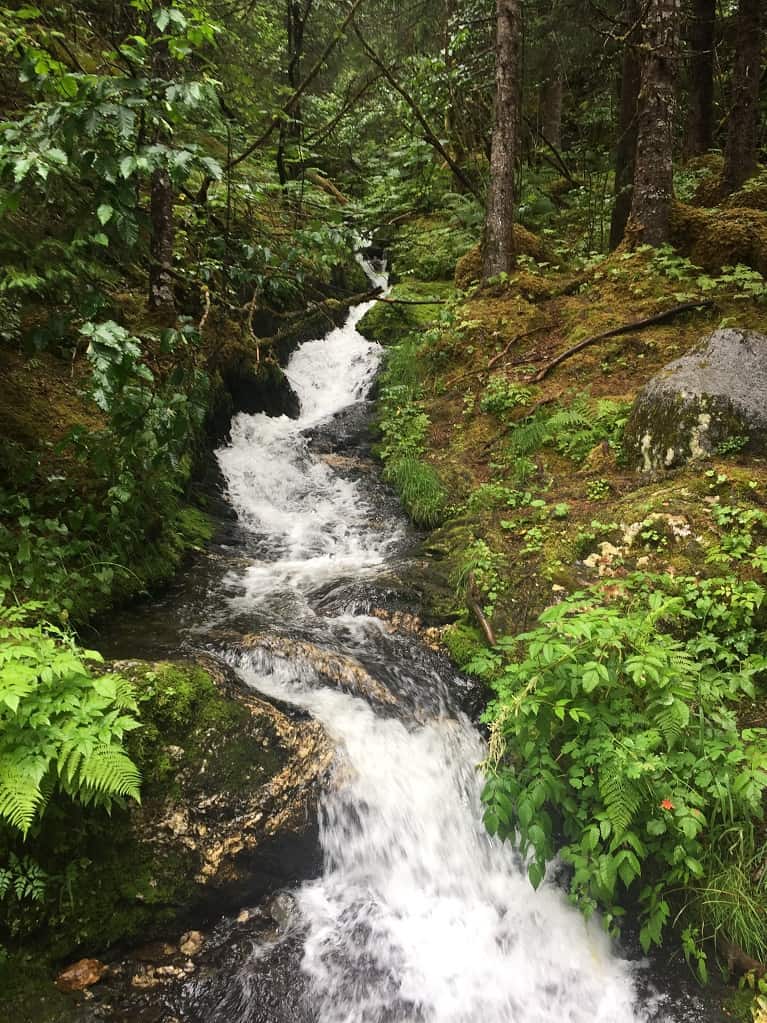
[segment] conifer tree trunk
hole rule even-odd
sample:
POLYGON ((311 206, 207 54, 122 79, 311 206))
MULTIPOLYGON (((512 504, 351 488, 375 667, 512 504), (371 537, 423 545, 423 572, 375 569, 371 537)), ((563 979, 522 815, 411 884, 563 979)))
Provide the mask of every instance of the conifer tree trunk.
POLYGON ((714 57, 716 22, 716 0, 694 0, 689 29, 690 59, 689 63, 690 85, 689 111, 685 149, 687 156, 702 155, 713 147, 714 57))
POLYGON ((521 20, 519 0, 496 0, 496 87, 494 109, 494 121, 490 161, 490 181, 486 211, 483 263, 483 279, 512 270, 515 262, 513 231, 516 199, 516 165, 519 143, 521 66, 520 62, 521 20))
MULTIPOLYGON (((153 171, 150 182, 150 216, 151 232, 150 247, 149 304, 151 308, 165 310, 171 313, 175 311, 175 301, 172 274, 174 235, 174 193, 170 175, 166 169, 158 168, 153 171)), ((171 60, 167 43, 162 40, 156 40, 152 56, 152 72, 155 79, 166 81, 170 78, 171 60)), ((157 130, 154 137, 155 144, 166 141, 157 130)), ((153 6, 156 10, 161 5, 155 0, 153 6)))
POLYGON ((631 211, 626 233, 632 245, 647 244, 660 247, 669 238, 671 203, 673 196, 673 152, 676 70, 680 22, 681 0, 649 0, 645 4, 642 37, 643 41, 641 83, 638 105, 638 134, 631 211))
POLYGON ((562 134, 562 120, 564 85, 564 78, 561 65, 558 58, 550 76, 544 84, 541 93, 541 126, 543 134, 546 140, 558 149, 561 148, 562 134))
POLYGON ((735 42, 736 56, 732 82, 731 105, 725 154, 725 165, 723 177, 723 187, 726 194, 736 191, 756 172, 758 156, 758 115, 761 68, 762 31, 765 19, 762 9, 763 0, 739 0, 735 42))
POLYGON ((610 233, 610 249, 616 249, 623 239, 631 208, 638 128, 637 110, 641 78, 639 47, 641 40, 641 0, 625 0, 623 18, 625 36, 620 87, 619 130, 616 152, 614 199, 610 233))

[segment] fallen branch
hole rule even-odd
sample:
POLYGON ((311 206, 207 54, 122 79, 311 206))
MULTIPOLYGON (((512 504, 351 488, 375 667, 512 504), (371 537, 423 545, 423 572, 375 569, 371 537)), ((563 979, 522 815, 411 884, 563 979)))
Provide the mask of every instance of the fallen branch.
POLYGON ((496 644, 496 638, 492 626, 485 616, 480 603, 481 598, 476 583, 473 572, 470 572, 467 580, 468 584, 466 593, 468 606, 476 618, 487 640, 488 644, 493 648, 496 644))
POLYGON ((513 337, 506 346, 503 351, 499 353, 488 362, 487 371, 491 369, 508 354, 513 345, 544 330, 549 328, 551 324, 547 323, 533 329, 523 334, 513 337))
POLYGON ((592 336, 570 348, 558 356, 544 367, 532 378, 532 382, 539 383, 555 368, 563 362, 584 349, 603 340, 629 333, 659 323, 664 322, 684 312, 696 309, 709 308, 715 304, 710 299, 696 302, 686 302, 660 313, 592 336))
POLYGON ((404 305, 438 305, 445 304, 447 300, 441 299, 429 299, 417 300, 399 299, 383 297, 378 297, 378 301, 389 304, 404 305))

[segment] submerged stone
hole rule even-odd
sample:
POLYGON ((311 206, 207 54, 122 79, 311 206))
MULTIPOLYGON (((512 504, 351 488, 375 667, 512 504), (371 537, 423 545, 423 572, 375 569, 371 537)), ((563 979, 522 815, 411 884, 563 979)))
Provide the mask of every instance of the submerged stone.
POLYGON ((744 449, 757 454, 767 452, 767 337, 754 331, 728 328, 715 331, 691 352, 667 365, 637 395, 625 432, 624 447, 631 463, 642 471, 675 468, 697 458, 744 449))

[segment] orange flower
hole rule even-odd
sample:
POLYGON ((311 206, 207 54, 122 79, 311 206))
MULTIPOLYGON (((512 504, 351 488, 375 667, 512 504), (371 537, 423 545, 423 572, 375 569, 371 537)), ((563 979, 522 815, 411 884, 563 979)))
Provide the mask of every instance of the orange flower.
POLYGON ((675 806, 669 798, 665 798, 661 801, 660 806, 663 810, 670 811, 675 809, 675 806))

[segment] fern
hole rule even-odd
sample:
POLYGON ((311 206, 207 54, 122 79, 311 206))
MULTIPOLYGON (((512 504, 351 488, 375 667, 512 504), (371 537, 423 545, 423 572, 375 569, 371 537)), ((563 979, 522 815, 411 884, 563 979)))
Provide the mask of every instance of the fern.
POLYGON ((625 767, 617 757, 601 765, 599 773, 599 791, 609 820, 613 830, 614 840, 618 841, 625 835, 639 810, 642 803, 641 794, 635 782, 628 779, 625 774, 625 767))
POLYGON ((133 714, 137 708, 132 688, 126 680, 111 674, 94 677, 85 666, 84 659, 99 660, 95 652, 79 650, 71 636, 49 625, 27 626, 23 624, 29 609, 0 609, 0 819, 26 836, 57 788, 81 802, 109 807, 115 798, 139 798, 140 774, 122 746, 125 734, 139 725, 133 714))

